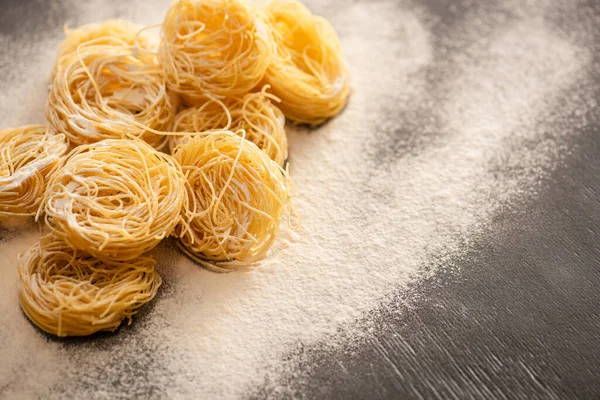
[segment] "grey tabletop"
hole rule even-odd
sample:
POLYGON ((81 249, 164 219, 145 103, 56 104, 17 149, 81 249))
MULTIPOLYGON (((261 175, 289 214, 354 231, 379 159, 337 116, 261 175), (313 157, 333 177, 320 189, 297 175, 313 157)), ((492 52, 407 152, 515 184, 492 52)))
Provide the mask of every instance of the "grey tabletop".
MULTIPOLYGON (((289 367, 276 378, 288 386, 287 397, 337 399, 360 398, 397 398, 434 399, 497 398, 501 399, 532 398, 591 399, 600 397, 600 298, 600 201, 600 108, 587 107, 583 116, 577 116, 577 124, 570 123, 570 109, 557 107, 558 122, 567 124, 573 133, 564 138, 562 160, 544 176, 535 195, 501 209, 477 236, 472 238, 467 250, 449 261, 453 268, 437 268, 436 272, 397 291, 373 311, 375 327, 359 341, 347 341, 334 348, 312 344, 291 349, 284 361, 289 367)), ((409 117, 402 108, 390 107, 388 118, 400 121, 401 129, 387 129, 382 150, 373 157, 382 163, 418 148, 414 134, 419 125, 444 98, 446 59, 457 59, 466 49, 453 45, 452 37, 460 36, 468 15, 488 13, 502 19, 499 25, 509 25, 535 12, 538 2, 517 2, 452 0, 397 0, 394 10, 417 7, 425 15, 434 45, 434 59, 426 66, 427 90, 431 90, 430 108, 412 110, 409 117), (521 5, 531 3, 531 10, 521 5)), ((591 98, 600 99, 600 2, 593 0, 556 2, 557 9, 540 16, 548 28, 586 50, 590 57, 589 77, 583 90, 591 98)), ((69 14, 68 2, 4 0, 0 12, 0 34, 26 37, 60 29, 62 13, 75 22, 78 16, 69 14)), ((276 398, 281 395, 266 383, 256 387, 247 395, 251 398, 276 398)), ((339 0, 322 8, 332 13, 352 3, 339 0)), ((119 17, 120 3, 111 1, 106 4, 119 17)), ((154 392, 147 392, 140 397, 162 397, 154 392)))

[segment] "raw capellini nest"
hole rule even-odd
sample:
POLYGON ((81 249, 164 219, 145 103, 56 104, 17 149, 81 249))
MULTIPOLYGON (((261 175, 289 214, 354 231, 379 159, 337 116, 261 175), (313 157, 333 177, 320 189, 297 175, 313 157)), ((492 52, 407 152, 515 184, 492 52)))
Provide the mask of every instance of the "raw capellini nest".
POLYGON ((173 154, 176 160, 181 164, 188 181, 188 207, 182 210, 184 223, 178 231, 180 246, 190 257, 206 268, 219 272, 225 272, 253 265, 257 261, 263 258, 275 240, 283 214, 287 214, 290 226, 295 215, 290 203, 293 192, 293 185, 288 173, 252 143, 230 131, 220 131, 192 137, 175 148, 173 154))
POLYGON ((64 28, 65 38, 60 47, 57 59, 57 65, 62 65, 72 56, 76 53, 78 48, 87 43, 92 42, 97 45, 106 45, 110 46, 119 45, 114 39, 118 39, 128 46, 132 47, 136 46, 136 38, 139 46, 146 50, 156 49, 158 43, 153 43, 152 38, 144 32, 140 33, 142 27, 129 21, 112 19, 113 20, 107 20, 99 24, 87 24, 74 29, 64 28))
POLYGON ((186 180, 179 165, 172 157, 156 150, 140 140, 117 140, 113 139, 76 147, 50 178, 44 197, 46 224, 54 234, 76 248, 85 251, 98 258, 122 261, 131 260, 152 249, 164 238, 169 236, 180 220, 181 209, 187 204, 186 180))
MULTIPOLYGON (((245 138, 255 144, 279 165, 283 165, 287 157, 287 137, 285 129, 285 117, 279 108, 274 104, 278 99, 265 91, 269 88, 265 86, 262 91, 241 96, 230 97, 221 101, 209 99, 202 105, 185 109, 176 116, 173 130, 177 132, 196 132, 200 133, 213 130, 228 129, 234 132, 245 132, 245 138)), ((187 139, 190 135, 170 137, 172 149, 187 139)))
POLYGON ((181 94, 191 102, 198 97, 202 102, 202 96, 209 95, 220 97, 240 95, 250 91, 262 80, 270 60, 273 49, 272 38, 261 15, 254 5, 241 0, 180 0, 173 3, 167 13, 162 26, 159 56, 169 88, 181 94))
POLYGON ((66 134, 70 142, 74 145, 88 144, 106 139, 139 137, 158 149, 163 149, 168 144, 167 137, 156 133, 165 130, 170 130, 176 111, 177 101, 167 90, 161 68, 146 56, 136 57, 128 44, 120 39, 104 37, 99 40, 102 45, 93 40, 78 48, 76 52, 63 59, 57 69, 50 91, 47 103, 46 115, 49 122, 55 129, 66 134))
POLYGON ((64 134, 59 134, 45 126, 37 125, 29 125, 0 131, 0 218, 19 216, 32 216, 36 214, 41 202, 49 173, 57 164, 68 148, 68 143, 64 134))
POLYGON ((54 235, 46 235, 18 259, 19 295, 21 307, 30 320, 43 331, 58 336, 84 336, 100 331, 115 331, 125 318, 131 323, 131 317, 145 304, 154 298, 162 281, 155 269, 155 260, 150 257, 140 257, 132 261, 122 262, 102 261, 75 249, 54 235))
POLYGON ((287 118, 297 123, 304 123, 315 126, 338 114, 344 107, 350 92, 349 75, 342 53, 338 37, 331 24, 325 18, 313 15, 303 4, 295 0, 272 0, 266 6, 265 11, 276 45, 276 51, 266 72, 265 81, 271 85, 273 94, 281 99, 280 107, 287 118))

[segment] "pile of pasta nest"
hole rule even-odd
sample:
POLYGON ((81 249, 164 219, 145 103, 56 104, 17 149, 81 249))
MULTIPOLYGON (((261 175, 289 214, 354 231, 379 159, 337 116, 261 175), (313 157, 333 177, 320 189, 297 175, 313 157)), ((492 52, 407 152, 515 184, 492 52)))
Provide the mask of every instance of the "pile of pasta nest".
POLYGON ((348 74, 333 26, 295 0, 276 0, 262 5, 239 0, 180 0, 171 4, 157 36, 151 28, 115 20, 68 30, 52 72, 46 111, 48 126, 33 125, 0 131, 0 217, 34 217, 40 226, 41 240, 18 258, 19 299, 23 311, 38 328, 57 336, 88 335, 98 331, 113 331, 154 297, 162 282, 149 251, 169 236, 175 237, 181 249, 201 266, 220 273, 253 266, 266 255, 276 238, 282 218, 293 228, 299 221, 290 203, 294 190, 288 171, 285 120, 315 126, 342 111, 349 94, 348 74))

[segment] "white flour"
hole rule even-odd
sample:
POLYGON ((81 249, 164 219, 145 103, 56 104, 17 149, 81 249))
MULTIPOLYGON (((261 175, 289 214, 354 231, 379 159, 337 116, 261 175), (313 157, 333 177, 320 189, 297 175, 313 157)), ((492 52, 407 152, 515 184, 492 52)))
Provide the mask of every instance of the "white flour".
MULTIPOLYGON (((344 114, 317 130, 290 129, 290 157, 303 223, 299 232, 284 231, 260 269, 251 272, 220 275, 202 270, 165 244, 158 253, 166 285, 150 312, 114 337, 67 346, 45 338, 31 326, 17 308, 15 256, 35 241, 35 232, 0 243, 0 396, 92 397, 157 394, 178 397, 231 398, 243 396, 268 377, 276 385, 280 361, 296 345, 313 343, 328 337, 335 344, 335 333, 342 328, 347 336, 364 334, 366 328, 352 330, 352 322, 377 306, 389 293, 411 281, 432 255, 443 268, 445 259, 454 255, 503 207, 534 194, 537 182, 558 163, 562 137, 570 132, 553 132, 542 121, 571 86, 585 77, 584 70, 590 60, 586 52, 553 33, 540 18, 526 16, 511 23, 497 22, 493 15, 469 15, 462 25, 465 51, 448 60, 448 77, 443 85, 445 99, 430 110, 443 121, 443 128, 417 148, 405 148, 384 165, 373 159, 373 147, 407 120, 417 104, 428 108, 427 68, 436 61, 436 44, 424 19, 425 11, 390 3, 345 4, 335 11, 315 3, 313 9, 328 16, 339 31, 353 77, 353 95, 344 114), (481 43, 480 28, 492 24, 491 34, 481 43)), ((46 77, 50 71, 60 32, 37 43, 21 42, 9 48, 16 77, 0 82, 0 122, 5 126, 43 121, 46 77)), ((78 11, 85 23, 119 15, 146 24, 159 22, 168 2, 141 3, 144 7, 118 3, 116 11, 95 0, 78 11)), ((528 4, 541 15, 545 10, 528 4)), ((0 37, 0 46, 11 41, 0 37)), ((423 129, 436 129, 424 122, 423 129)))

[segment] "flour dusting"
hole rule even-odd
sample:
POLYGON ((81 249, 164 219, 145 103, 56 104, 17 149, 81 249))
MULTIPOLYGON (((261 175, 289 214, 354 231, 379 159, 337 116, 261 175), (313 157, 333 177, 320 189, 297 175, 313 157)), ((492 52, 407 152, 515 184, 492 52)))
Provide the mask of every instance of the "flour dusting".
MULTIPOLYGON (((319 342, 335 345, 337 338, 368 336, 369 326, 353 325, 394 292, 426 274, 422 268, 434 258, 440 269, 504 207, 534 195, 541 178, 555 167, 567 149, 562 139, 571 132, 549 130, 544 122, 563 96, 584 80, 591 56, 585 50, 553 31, 544 21, 545 1, 530 1, 508 22, 497 14, 476 11, 467 14, 457 30, 441 40, 435 36, 436 21, 425 8, 407 1, 339 2, 334 7, 308 1, 309 7, 329 18, 338 31, 351 72, 353 90, 349 104, 341 115, 316 130, 289 127, 291 173, 297 188, 296 205, 302 216, 302 227, 296 232, 284 228, 268 258, 258 270, 220 275, 203 270, 180 254, 169 241, 155 251, 166 284, 148 312, 135 317, 133 327, 121 329, 117 334, 76 341, 51 340, 34 328, 18 309, 15 256, 36 241, 36 232, 16 233, 0 242, 0 301, 0 397, 90 398, 119 397, 241 398, 266 381, 278 396, 289 394, 277 378, 296 366, 284 359, 297 348, 319 342), (397 147, 383 162, 374 148, 387 137, 411 145, 397 147), (419 137, 419 130, 428 131, 428 140, 405 141, 403 135, 419 137)), ((4 127, 43 121, 47 79, 62 32, 54 30, 35 43, 26 38, 8 48, 13 78, 0 80, 0 120, 4 127), (35 53, 35 65, 28 57, 35 53)), ((169 1, 122 1, 109 6, 102 0, 77 5, 74 21, 80 24, 121 16, 146 25, 160 22, 169 1)), ((15 40, 0 36, 1 45, 15 40)))

